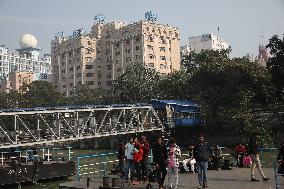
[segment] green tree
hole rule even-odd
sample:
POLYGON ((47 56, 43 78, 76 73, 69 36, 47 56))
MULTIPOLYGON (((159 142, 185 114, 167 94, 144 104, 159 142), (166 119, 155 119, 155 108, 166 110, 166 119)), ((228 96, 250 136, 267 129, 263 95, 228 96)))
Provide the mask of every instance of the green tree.
POLYGON ((25 105, 22 105, 26 107, 46 106, 53 106, 62 103, 63 98, 61 94, 55 90, 55 88, 49 83, 45 81, 33 81, 32 83, 26 86, 23 86, 28 89, 26 89, 26 93, 23 94, 23 96, 26 101, 25 105))
POLYGON ((218 126, 225 125, 229 125, 238 130, 240 129, 250 128, 253 123, 253 111, 256 104, 264 105, 267 101, 268 95, 271 88, 270 83, 270 75, 266 69, 261 67, 255 63, 250 62, 246 59, 235 59, 231 60, 228 55, 228 51, 203 51, 197 55, 195 60, 199 63, 199 67, 189 80, 188 88, 191 88, 193 99, 201 104, 202 106, 203 115, 208 125, 213 125, 218 126))
POLYGON ((276 35, 275 35, 270 39, 269 40, 269 44, 265 47, 270 48, 270 52, 272 56, 268 61, 267 63, 267 67, 268 69, 271 73, 272 77, 272 81, 276 89, 278 98, 281 97, 283 102, 284 86, 284 40, 284 36, 282 40, 276 35))
POLYGON ((88 86, 84 85, 80 85, 76 86, 74 91, 72 95, 68 98, 68 104, 80 105, 89 104, 96 104, 101 103, 104 99, 104 98, 106 91, 100 88, 96 89, 90 89, 88 86))
POLYGON ((124 74, 123 74, 113 81, 112 85, 109 91, 109 98, 111 102, 118 103, 129 103, 146 102, 154 98, 159 98, 159 87, 160 75, 153 69, 144 67, 142 64, 135 64, 131 63, 127 68, 124 74))
POLYGON ((160 87, 159 85, 160 91, 160 98, 165 99, 189 99, 190 97, 190 95, 188 87, 188 83, 190 76, 190 74, 182 70, 180 71, 176 71, 165 76, 161 78, 160 83, 160 87))

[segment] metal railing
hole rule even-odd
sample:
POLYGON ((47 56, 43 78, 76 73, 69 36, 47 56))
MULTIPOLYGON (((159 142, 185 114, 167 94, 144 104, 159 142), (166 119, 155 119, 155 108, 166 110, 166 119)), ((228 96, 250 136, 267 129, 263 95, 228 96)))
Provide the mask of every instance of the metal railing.
POLYGON ((117 160, 116 155, 118 153, 104 153, 102 154, 85 155, 79 156, 77 158, 77 180, 79 181, 81 176, 88 176, 96 174, 100 174, 104 176, 107 175, 108 171, 113 163, 118 162, 118 158, 117 160), (110 157, 112 156, 113 158, 110 157))

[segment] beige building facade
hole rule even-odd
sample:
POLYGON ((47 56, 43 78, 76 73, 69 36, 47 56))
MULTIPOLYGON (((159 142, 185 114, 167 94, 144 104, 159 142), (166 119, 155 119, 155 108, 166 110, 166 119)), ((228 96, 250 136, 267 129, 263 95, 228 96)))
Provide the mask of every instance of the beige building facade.
POLYGON ((58 38, 52 41, 52 48, 51 52, 52 58, 53 81, 56 89, 67 96, 71 95, 75 87, 82 84, 87 85, 91 88, 106 88, 120 75, 124 73, 128 65, 132 63, 139 63, 151 68, 155 69, 162 74, 168 74, 176 70, 180 70, 180 37, 179 28, 148 21, 140 21, 132 24, 127 24, 120 22, 103 23, 99 22, 94 24, 89 34, 83 34, 73 38, 68 38, 64 37, 58 38))
POLYGON ((26 91, 22 89, 23 85, 28 85, 34 81, 35 80, 34 73, 32 72, 10 72, 8 77, 10 79, 5 81, 3 86, 2 87, 2 91, 8 92, 8 93, 12 91, 16 91, 22 93, 23 93, 26 91))

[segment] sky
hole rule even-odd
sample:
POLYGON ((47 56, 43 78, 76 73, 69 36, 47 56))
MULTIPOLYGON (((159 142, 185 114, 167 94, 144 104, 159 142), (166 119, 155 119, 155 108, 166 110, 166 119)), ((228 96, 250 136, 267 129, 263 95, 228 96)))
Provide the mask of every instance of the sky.
POLYGON ((56 33, 62 31, 67 35, 71 35, 74 30, 83 27, 88 33, 93 23, 93 18, 100 13, 104 14, 106 22, 119 21, 129 23, 143 20, 145 12, 152 10, 157 13, 158 17, 157 23, 166 24, 179 27, 181 38, 181 45, 187 44, 189 36, 198 36, 205 33, 213 33, 218 35, 227 41, 232 48, 231 57, 241 57, 249 53, 255 56, 258 54, 258 44, 265 45, 273 35, 279 35, 282 39, 284 32, 284 0, 100 0, 12 0, 0 0, 0 44, 4 44, 11 50, 19 48, 19 40, 24 33, 30 33, 37 37, 39 47, 42 48, 42 53, 50 53, 50 44, 56 33))

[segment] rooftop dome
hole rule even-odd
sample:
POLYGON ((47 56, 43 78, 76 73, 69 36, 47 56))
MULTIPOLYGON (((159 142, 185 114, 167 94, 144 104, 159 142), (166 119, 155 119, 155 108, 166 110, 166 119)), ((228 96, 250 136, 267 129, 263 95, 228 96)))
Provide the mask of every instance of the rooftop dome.
POLYGON ((37 41, 36 37, 31 34, 27 33, 29 34, 24 34, 21 38, 19 42, 22 49, 25 48, 36 48, 37 46, 37 41))

